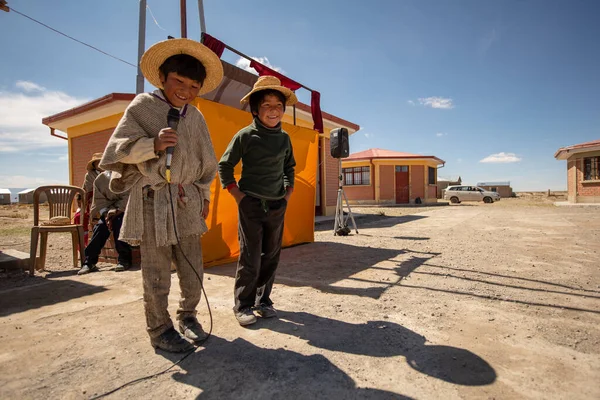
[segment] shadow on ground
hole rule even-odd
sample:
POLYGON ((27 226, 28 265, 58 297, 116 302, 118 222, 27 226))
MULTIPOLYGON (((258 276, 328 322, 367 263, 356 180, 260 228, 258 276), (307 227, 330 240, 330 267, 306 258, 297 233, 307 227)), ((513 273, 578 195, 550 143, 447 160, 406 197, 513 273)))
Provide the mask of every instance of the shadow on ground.
MULTIPOLYGON (((222 399, 226 398, 247 399, 387 399, 409 400, 411 398, 391 392, 377 389, 358 387, 353 379, 321 354, 305 355, 282 348, 278 349, 267 349, 258 347, 240 337, 230 342, 222 338, 212 336, 207 343, 206 348, 199 350, 178 365, 185 371, 176 373, 171 377, 177 381, 203 390, 197 399, 222 399)), ((180 356, 160 353, 172 361, 178 360, 180 356)))
MULTIPOLYGON (((396 217, 381 215, 362 215, 358 218, 354 218, 360 235, 361 228, 381 228, 392 227, 402 223, 406 223, 426 218, 428 217, 424 215, 409 215, 396 217)), ((333 231, 335 221, 333 220, 321 222, 315 225, 315 231, 325 231, 329 230, 333 231)), ((352 233, 354 233, 352 222, 349 218, 347 224, 352 229, 352 233)))
POLYGON ((311 346, 332 351, 375 357, 386 357, 403 356, 410 367, 426 375, 454 384, 472 386, 488 385, 496 380, 496 372, 485 360, 468 350, 449 346, 427 345, 425 337, 414 332, 398 324, 388 321, 371 321, 361 324, 353 324, 302 312, 278 311, 279 319, 265 321, 256 327, 252 326, 250 329, 267 329, 297 337, 308 342, 311 346))
POLYGON ((73 299, 87 296, 107 290, 105 287, 91 285, 73 280, 52 280, 39 277, 31 277, 27 286, 4 290, 0 291, 0 317, 46 306, 65 302, 73 299))
MULTIPOLYGON (((294 287, 312 287, 326 293, 361 296, 376 299, 380 298, 384 292, 395 285, 398 281, 388 281, 368 280, 355 277, 359 273, 368 269, 379 270, 387 270, 393 273, 395 265, 387 269, 376 265, 385 261, 397 262, 396 258, 401 255, 406 255, 407 259, 402 262, 405 276, 441 253, 416 252, 406 249, 401 250, 358 246, 344 243, 328 242, 317 242, 286 249, 282 253, 280 265, 277 271, 276 282, 294 287), (346 280, 344 285, 340 287, 339 282, 346 280), (355 285, 348 284, 355 281, 355 285)), ((227 265, 208 269, 204 273, 209 274, 234 277, 236 265, 232 263, 227 265)))

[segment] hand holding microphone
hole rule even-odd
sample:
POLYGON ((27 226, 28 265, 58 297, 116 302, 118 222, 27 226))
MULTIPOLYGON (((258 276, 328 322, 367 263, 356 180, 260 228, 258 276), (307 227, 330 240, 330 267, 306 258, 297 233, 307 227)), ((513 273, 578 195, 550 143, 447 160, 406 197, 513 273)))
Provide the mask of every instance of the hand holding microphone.
POLYGON ((170 128, 163 128, 155 140, 154 145, 155 151, 161 151, 166 149, 167 156, 166 161, 166 170, 165 172, 167 181, 171 182, 171 161, 174 148, 178 140, 176 131, 180 117, 179 111, 173 108, 171 108, 168 113, 167 118, 167 123, 170 128))
POLYGON ((158 136, 154 139, 154 148, 156 152, 160 151, 164 151, 168 148, 173 148, 177 143, 177 135, 176 131, 171 128, 165 128, 160 131, 158 136))

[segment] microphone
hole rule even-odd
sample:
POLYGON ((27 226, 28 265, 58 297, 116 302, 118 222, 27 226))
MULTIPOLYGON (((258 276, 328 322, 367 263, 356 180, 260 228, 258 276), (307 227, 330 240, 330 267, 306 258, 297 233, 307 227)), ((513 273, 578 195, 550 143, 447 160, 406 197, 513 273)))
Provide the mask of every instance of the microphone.
MULTIPOLYGON (((177 131, 178 124, 180 119, 180 114, 178 110, 174 108, 170 108, 167 117, 167 123, 170 128, 177 131)), ((174 149, 174 145, 166 149, 166 155, 167 153, 166 162, 166 176, 167 182, 171 183, 171 162, 174 149)))

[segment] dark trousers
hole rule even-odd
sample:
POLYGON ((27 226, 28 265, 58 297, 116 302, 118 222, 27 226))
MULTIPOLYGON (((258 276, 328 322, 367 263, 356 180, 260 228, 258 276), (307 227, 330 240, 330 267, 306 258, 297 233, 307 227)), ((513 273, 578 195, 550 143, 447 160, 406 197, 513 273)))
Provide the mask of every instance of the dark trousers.
POLYGON ((288 204, 285 199, 270 201, 261 200, 250 196, 245 196, 238 206, 239 216, 239 225, 238 232, 240 248, 240 254, 236 272, 234 292, 235 301, 234 312, 261 304, 272 305, 270 297, 281 252, 285 212, 288 204))
MULTIPOLYGON (((106 224, 105 218, 103 216, 94 227, 92 237, 85 249, 85 265, 97 264, 100 253, 106 242, 109 238, 111 233, 106 224)), ((115 245, 118 256, 118 262, 123 265, 130 266, 131 264, 132 256, 131 247, 126 243, 118 240, 124 214, 121 214, 113 218, 112 223, 113 235, 115 239, 115 245)))

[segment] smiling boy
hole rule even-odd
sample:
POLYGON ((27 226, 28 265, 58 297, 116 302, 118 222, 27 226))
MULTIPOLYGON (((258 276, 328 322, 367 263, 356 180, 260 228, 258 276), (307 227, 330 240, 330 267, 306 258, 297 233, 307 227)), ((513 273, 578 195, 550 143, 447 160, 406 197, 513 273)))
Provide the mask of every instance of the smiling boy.
POLYGON ((211 50, 199 43, 188 39, 172 39, 155 44, 145 52, 139 64, 146 79, 158 89, 152 93, 139 94, 128 107, 108 143, 100 167, 112 171, 110 189, 116 193, 131 190, 123 221, 120 239, 134 245, 140 245, 146 323, 152 346, 168 351, 179 352, 190 350, 194 348, 184 337, 195 342, 203 341, 206 335, 196 317, 196 308, 200 300, 203 269, 200 236, 208 230, 205 220, 209 212, 210 186, 216 174, 217 163, 206 122, 200 111, 190 104, 197 96, 214 90, 221 82, 223 75, 222 63, 211 50), (175 262, 181 291, 181 297, 177 314, 181 335, 175 330, 167 309, 171 278, 171 261, 175 262), (171 168, 171 179, 167 179, 165 149, 174 147, 171 168), (167 114, 179 115, 177 129, 169 128, 167 114))
POLYGON ((270 76, 263 76, 258 79, 252 90, 241 101, 242 105, 249 102, 254 121, 234 136, 219 163, 219 176, 223 188, 227 188, 238 204, 239 225, 238 232, 240 251, 235 280, 234 295, 235 299, 234 314, 239 324, 243 326, 253 324, 257 321, 254 310, 263 318, 269 318, 277 315, 270 297, 281 250, 285 213, 288 201, 293 191, 295 162, 290 137, 281 127, 281 120, 284 114, 286 105, 294 105, 297 101, 295 94, 289 89, 282 86, 278 78, 270 76), (237 183, 234 177, 234 167, 242 161, 242 178, 237 183))

